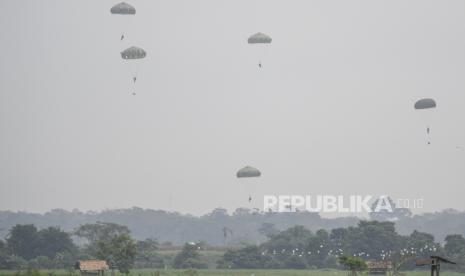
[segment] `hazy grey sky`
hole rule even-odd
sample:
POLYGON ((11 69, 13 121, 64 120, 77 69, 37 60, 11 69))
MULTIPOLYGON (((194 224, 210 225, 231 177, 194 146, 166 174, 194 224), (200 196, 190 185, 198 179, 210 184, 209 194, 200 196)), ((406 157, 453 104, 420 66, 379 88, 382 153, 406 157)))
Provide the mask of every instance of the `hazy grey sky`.
POLYGON ((23 210, 41 212, 54 208, 93 210, 135 206, 201 214, 219 206, 231 209, 247 205, 247 187, 235 178, 236 171, 247 164, 263 170, 256 189, 261 194, 389 194, 395 197, 423 197, 426 211, 450 208, 465 210, 465 1, 461 0, 362 0, 307 1, 193 0, 127 1, 137 8, 136 16, 129 19, 112 16, 108 9, 118 1, 36 1, 2 0, 0 23, 0 134, 0 209, 23 210), (118 53, 132 44, 143 48, 149 53, 140 68, 137 84, 138 96, 132 96, 131 75, 118 53), (264 59, 264 69, 258 70, 256 52, 246 42, 248 36, 259 31, 269 34, 274 40, 264 59), (435 97, 439 107, 430 115, 413 110, 414 101, 423 97, 435 97), (432 146, 426 146, 426 124, 431 126, 432 146), (119 39, 123 29, 128 32, 122 43, 119 39))

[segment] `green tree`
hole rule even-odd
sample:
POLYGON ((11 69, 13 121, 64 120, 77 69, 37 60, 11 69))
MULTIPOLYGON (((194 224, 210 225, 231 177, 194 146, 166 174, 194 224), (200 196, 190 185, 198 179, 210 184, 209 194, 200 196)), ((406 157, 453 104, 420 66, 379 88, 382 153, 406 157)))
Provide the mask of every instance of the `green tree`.
POLYGON ((32 224, 22 225, 17 224, 10 230, 9 235, 7 239, 7 243, 8 251, 12 254, 23 258, 29 260, 37 256, 37 250, 39 243, 39 234, 36 227, 32 224))
POLYGON ((76 262, 77 259, 87 259, 80 256, 78 258, 77 253, 79 252, 59 252, 61 253, 57 253, 53 259, 53 267, 59 269, 69 269, 74 270, 74 266, 76 262))
POLYGON ((409 252, 406 252, 402 250, 398 250, 398 251, 391 252, 391 253, 388 258, 389 262, 390 260, 392 264, 392 275, 394 276, 398 276, 402 275, 401 270, 406 264, 411 263, 416 259, 415 255, 409 252))
POLYGON ((162 257, 157 251, 159 246, 158 241, 151 239, 145 239, 147 240, 137 242, 137 252, 136 261, 137 267, 142 268, 164 268, 165 265, 162 257))
POLYGON ((28 263, 28 268, 37 269, 50 269, 54 268, 54 265, 53 260, 52 260, 46 256, 39 256, 35 258, 30 260, 28 263))
POLYGON ((305 248, 305 252, 314 252, 307 256, 307 261, 310 266, 314 266, 318 268, 335 267, 336 265, 336 259, 330 256, 330 251, 333 247, 331 243, 329 233, 325 230, 319 230, 309 239, 307 247, 305 248))
POLYGON ((0 252, 0 269, 6 269, 10 270, 14 269, 17 270, 22 269, 26 267, 27 263, 24 259, 18 256, 10 255, 5 252, 0 252))
POLYGON ((329 235, 330 242, 335 250, 340 251, 347 252, 349 251, 350 241, 349 242, 350 234, 349 229, 345 228, 336 228, 331 230, 330 237, 329 235))
POLYGON ((440 253, 433 251, 433 248, 440 249, 441 247, 439 243, 436 243, 433 235, 415 230, 405 239, 403 239, 407 241, 403 243, 403 247, 410 249, 410 251, 414 250, 413 251, 417 258, 426 258, 430 257, 433 253, 438 254, 440 253))
POLYGON ((358 272, 361 272, 367 269, 367 265, 363 259, 357 257, 353 257, 344 255, 339 257, 339 263, 343 265, 348 269, 349 269, 349 275, 353 276, 357 275, 358 272))
POLYGON ((56 227, 51 227, 40 230, 38 233, 39 239, 38 243, 38 247, 36 253, 41 256, 45 256, 51 259, 55 258, 58 253, 65 253, 74 254, 77 252, 77 248, 73 242, 69 234, 56 227))
POLYGON ((270 238, 279 233, 279 231, 275 226, 273 223, 262 223, 262 225, 258 228, 258 232, 268 238, 270 238))
POLYGON ((128 274, 130 269, 133 267, 137 251, 137 246, 135 241, 131 238, 129 229, 125 226, 112 223, 107 223, 99 222, 95 224, 86 224, 78 228, 75 234, 79 237, 87 239, 88 243, 86 249, 87 253, 97 258, 105 260, 112 266, 118 268, 120 272, 128 274))
POLYGON ((0 253, 2 252, 6 252, 6 248, 7 250, 5 242, 2 240, 0 240, 0 253))
POLYGON ((455 235, 450 235, 446 236, 445 240, 446 242, 444 248, 447 255, 451 257, 455 258, 460 256, 461 257, 465 256, 465 239, 462 235, 454 234, 455 235))
POLYGON ((99 242, 99 248, 97 252, 97 256, 98 258, 107 260, 109 263, 113 264, 118 268, 120 272, 128 274, 130 269, 133 267, 135 259, 137 252, 137 247, 135 241, 127 234, 122 234, 115 237, 107 243, 105 242, 99 242))
POLYGON ((349 227, 348 229, 347 242, 345 243, 348 247, 350 254, 364 253, 366 257, 371 258, 378 256, 383 251, 394 251, 399 248, 401 241, 401 236, 395 231, 395 225, 393 222, 365 221, 360 221, 357 227, 349 227))
POLYGON ((127 226, 120 225, 115 223, 99 222, 93 224, 86 224, 82 225, 75 231, 75 235, 81 238, 86 239, 88 243, 86 247, 86 252, 94 257, 99 249, 98 246, 99 243, 108 243, 115 238, 121 235, 125 234, 129 235, 130 231, 127 226))
MULTIPOLYGON (((267 267, 271 267, 270 263, 271 259, 269 256, 263 255, 261 250, 258 246, 253 245, 247 246, 238 250, 228 250, 224 255, 222 259, 218 264, 220 268, 243 269, 261 269, 267 267)), ((274 267, 278 267, 280 265, 275 263, 274 267)))
POLYGON ((273 236, 269 241, 264 243, 262 246, 269 251, 278 250, 280 251, 284 249, 288 251, 291 251, 297 248, 302 249, 306 247, 309 242, 309 240, 313 237, 313 233, 309 230, 302 226, 294 226, 273 236))
POLYGON ((186 243, 183 248, 181 252, 177 254, 174 260, 174 267, 180 269, 184 269, 188 268, 193 269, 198 269, 207 268, 207 264, 202 259, 197 249, 198 247, 194 244, 186 243))

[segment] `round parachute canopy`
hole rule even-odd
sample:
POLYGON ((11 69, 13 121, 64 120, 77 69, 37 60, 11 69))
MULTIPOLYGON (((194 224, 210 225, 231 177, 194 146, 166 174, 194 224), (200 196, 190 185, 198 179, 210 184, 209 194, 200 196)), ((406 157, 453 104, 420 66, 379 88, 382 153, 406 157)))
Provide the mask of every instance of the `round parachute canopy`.
POLYGON ((253 167, 247 166, 238 171, 236 175, 237 175, 238 178, 253 177, 257 177, 261 176, 261 172, 257 169, 253 167))
POLYGON ((422 99, 417 101, 414 106, 416 110, 417 109, 427 109, 434 108, 436 107, 436 103, 433 99, 425 98, 427 99, 422 99))
POLYGON ((135 8, 129 4, 125 3, 126 2, 121 2, 121 3, 114 5, 110 10, 112 14, 130 15, 134 15, 136 12, 135 8))
POLYGON ((272 38, 269 36, 263 33, 259 33, 261 32, 254 34, 248 38, 248 43, 251 44, 268 44, 272 42, 272 38))
POLYGON ((121 52, 121 57, 124 59, 141 59, 146 57, 146 51, 141 48, 133 46, 121 52))

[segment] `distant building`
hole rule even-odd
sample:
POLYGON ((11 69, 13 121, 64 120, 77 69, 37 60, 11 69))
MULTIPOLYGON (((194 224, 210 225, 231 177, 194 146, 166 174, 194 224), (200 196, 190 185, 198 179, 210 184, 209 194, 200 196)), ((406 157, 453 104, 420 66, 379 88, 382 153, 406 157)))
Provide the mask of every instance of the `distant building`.
POLYGON ((416 266, 419 266, 430 265, 431 269, 431 276, 435 276, 433 275, 439 276, 440 268, 440 263, 457 264, 454 262, 439 256, 432 256, 428 259, 420 259, 416 260, 416 266))
POLYGON ((82 276, 89 276, 104 275, 105 271, 107 271, 109 268, 108 264, 103 260, 81 260, 76 263, 75 268, 79 270, 82 276))

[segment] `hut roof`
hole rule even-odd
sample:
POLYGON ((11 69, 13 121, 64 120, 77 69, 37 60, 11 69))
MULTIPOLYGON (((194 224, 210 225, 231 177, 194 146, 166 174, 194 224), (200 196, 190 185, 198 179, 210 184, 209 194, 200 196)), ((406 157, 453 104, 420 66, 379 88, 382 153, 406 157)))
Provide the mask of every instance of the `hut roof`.
POLYGON ((389 261, 368 261, 366 262, 368 269, 391 269, 392 267, 392 263, 389 261))
POLYGON ((82 271, 101 271, 108 270, 109 268, 108 264, 103 260, 81 260, 77 262, 76 267, 78 269, 82 271))

